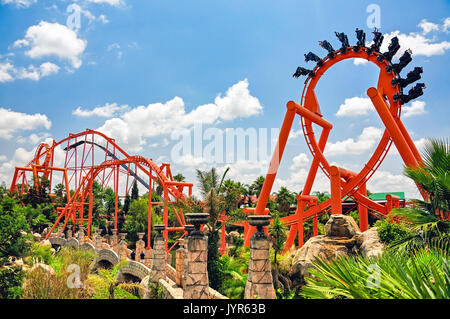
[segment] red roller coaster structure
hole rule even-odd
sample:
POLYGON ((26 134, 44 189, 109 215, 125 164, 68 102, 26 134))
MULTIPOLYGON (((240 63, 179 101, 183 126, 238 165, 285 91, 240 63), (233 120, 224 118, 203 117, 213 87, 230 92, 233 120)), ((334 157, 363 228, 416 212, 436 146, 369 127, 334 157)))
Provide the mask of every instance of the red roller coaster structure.
MULTIPOLYGON (((411 50, 406 50, 398 63, 394 64, 390 61, 399 48, 398 39, 392 38, 388 53, 379 53, 383 35, 375 30, 374 44, 370 48, 365 46, 365 32, 356 29, 358 44, 351 47, 345 34, 336 34, 342 43, 341 49, 335 51, 327 41, 319 42, 329 53, 323 60, 310 52, 304 60, 318 62, 313 71, 299 67, 294 76, 307 75, 300 102, 289 101, 276 146, 266 177, 255 208, 244 208, 244 212, 261 215, 270 213, 266 207, 295 116, 299 114, 305 139, 313 158, 301 195, 297 196, 297 206, 295 214, 282 218, 283 222, 291 228, 285 246, 285 252, 291 247, 297 235, 299 246, 303 246, 303 222, 313 219, 313 236, 318 235, 318 217, 331 210, 332 214, 342 214, 342 201, 350 198, 357 202, 361 232, 368 228, 368 212, 385 215, 395 207, 399 207, 399 197, 387 195, 385 206, 372 200, 367 195, 366 184, 383 161, 393 142, 406 166, 416 167, 422 164, 422 159, 400 118, 401 105, 421 95, 424 84, 419 82, 407 95, 403 94, 403 88, 419 79, 423 68, 416 68, 403 79, 399 75, 401 71, 411 60, 411 50), (377 86, 368 89, 367 93, 375 109, 385 126, 385 130, 375 150, 359 173, 329 164, 323 152, 333 125, 323 117, 315 91, 316 85, 324 74, 334 65, 342 61, 356 58, 365 59, 380 69, 377 86), (310 195, 319 167, 330 180, 331 198, 321 203, 315 197, 310 195), (313 125, 321 129, 320 136, 316 138, 313 125)), ((16 167, 10 191, 25 193, 29 190, 27 174, 32 174, 34 183, 39 183, 40 175, 50 180, 50 188, 59 173, 67 195, 67 204, 57 209, 58 217, 51 231, 63 220, 63 231, 70 219, 74 226, 87 222, 89 237, 91 233, 93 201, 92 185, 95 179, 104 187, 111 186, 116 194, 114 224, 117 230, 118 200, 126 195, 119 196, 119 181, 125 177, 126 181, 122 188, 127 195, 132 185, 130 179, 136 180, 147 189, 153 191, 157 182, 163 189, 163 202, 149 200, 147 245, 150 249, 151 219, 152 205, 163 205, 163 222, 165 226, 166 251, 173 249, 167 247, 168 231, 183 231, 186 223, 181 209, 174 204, 192 194, 192 183, 174 181, 168 162, 158 166, 150 159, 139 156, 130 156, 116 144, 115 140, 99 132, 87 129, 83 132, 70 135, 59 142, 53 141, 52 145, 42 144, 38 147, 34 158, 25 167, 16 167), (168 226, 169 205, 172 205, 179 226, 168 226), (59 166, 55 165, 55 155, 57 151, 65 156, 64 163, 59 166), (75 190, 72 196, 69 189, 75 190)), ((250 238, 257 229, 244 222, 244 243, 248 246, 250 238)), ((225 227, 222 225, 221 252, 225 252, 225 227)), ((419 187, 422 197, 426 200, 427 194, 419 187)), ((223 213, 221 220, 227 219, 223 213)))
MULTIPOLYGON (((287 102, 287 109, 278 139, 261 192, 259 196, 256 208, 245 208, 246 213, 263 214, 269 213, 266 207, 295 116, 299 114, 306 143, 313 156, 313 160, 304 186, 301 195, 297 196, 297 208, 295 214, 282 218, 283 222, 290 227, 289 233, 285 246, 285 252, 291 247, 297 234, 300 248, 303 244, 303 223, 308 220, 313 219, 313 236, 318 234, 318 217, 322 214, 331 210, 332 214, 342 214, 342 201, 351 197, 358 205, 361 232, 368 228, 368 210, 384 215, 388 214, 392 208, 397 207, 399 202, 396 196, 388 196, 386 206, 367 198, 366 184, 378 168, 384 159, 392 143, 396 146, 401 157, 407 166, 416 167, 422 163, 421 157, 400 118, 401 108, 401 103, 416 97, 409 97, 402 92, 404 85, 412 83, 410 73, 407 80, 400 78, 399 73, 410 60, 400 57, 400 63, 394 65, 390 61, 400 46, 389 45, 389 51, 383 54, 379 52, 380 40, 380 33, 375 30, 376 37, 371 48, 365 47, 365 38, 352 48, 346 40, 341 49, 335 51, 327 41, 319 42, 329 53, 323 60, 311 53, 306 57, 306 61, 316 60, 317 64, 313 70, 298 68, 295 77, 302 75, 307 75, 301 98, 300 104, 293 101, 287 102), (377 66, 380 70, 377 87, 368 88, 367 93, 376 111, 380 117, 385 127, 384 133, 373 154, 360 172, 353 172, 330 164, 324 155, 324 150, 333 125, 323 118, 315 92, 316 85, 324 74, 334 65, 342 61, 356 58, 364 59, 377 66), (319 167, 330 180, 331 198, 319 204, 316 197, 309 195, 319 167), (321 128, 321 132, 318 141, 313 128, 313 124, 321 128), (408 97, 402 100, 401 96, 408 97)), ((251 236, 255 231, 254 227, 246 225, 245 244, 248 245, 251 236)), ((428 196, 418 187, 424 199, 428 196)), ((410 57, 409 49, 403 56, 410 57)))
POLYGON ((70 219, 74 227, 87 222, 87 236, 89 237, 91 233, 93 206, 93 195, 92 188, 94 180, 98 180, 103 187, 111 187, 115 193, 114 226, 117 230, 118 216, 118 206, 119 198, 124 198, 130 191, 134 179, 147 189, 154 191, 157 184, 163 188, 163 202, 153 202, 149 198, 148 215, 147 248, 150 248, 151 236, 151 214, 153 205, 163 205, 163 223, 167 226, 163 233, 166 240, 166 252, 175 246, 167 247, 168 231, 182 231, 184 236, 184 226, 186 222, 182 210, 174 204, 192 194, 192 183, 174 181, 169 164, 165 163, 159 166, 150 159, 139 156, 131 156, 116 144, 115 140, 98 131, 87 129, 86 131, 76 134, 71 134, 66 138, 58 142, 53 141, 52 145, 42 144, 37 148, 34 158, 24 167, 16 167, 10 190, 24 194, 29 191, 28 179, 27 174, 32 174, 34 183, 39 183, 39 177, 46 177, 50 183, 50 191, 57 178, 58 173, 62 174, 61 181, 66 190, 67 202, 65 206, 57 209, 58 218, 47 235, 47 239, 54 229, 61 223, 63 232, 70 219), (169 227, 169 205, 172 206, 178 225, 169 227), (64 163, 59 167, 55 165, 55 155, 58 151, 64 154, 64 163), (119 184, 125 178, 124 185, 119 184), (75 190, 71 196, 70 189, 75 190), (122 190, 124 195, 118 195, 122 190), (183 193, 187 190, 187 194, 183 193))

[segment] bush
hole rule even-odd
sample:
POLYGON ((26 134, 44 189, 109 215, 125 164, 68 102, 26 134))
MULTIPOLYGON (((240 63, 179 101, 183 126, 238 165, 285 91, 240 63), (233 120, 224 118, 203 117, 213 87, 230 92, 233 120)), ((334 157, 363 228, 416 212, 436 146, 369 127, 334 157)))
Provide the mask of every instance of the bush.
POLYGON ((50 262, 52 257, 51 246, 47 246, 41 245, 38 243, 33 243, 31 249, 31 257, 35 258, 41 262, 47 264, 51 263, 50 262))
POLYGON ((379 237, 382 242, 389 244, 395 241, 411 236, 412 234, 407 228, 401 225, 395 223, 391 223, 386 217, 385 219, 377 221, 374 226, 377 227, 379 237))
POLYGON ((21 297, 22 293, 21 285, 22 287, 23 274, 20 268, 16 267, 12 268, 0 268, 0 299, 16 299, 21 297))
POLYGON ((412 255, 399 254, 392 251, 387 251, 381 256, 374 258, 368 258, 360 256, 354 257, 341 256, 334 260, 330 261, 319 259, 313 262, 314 268, 310 269, 311 276, 305 278, 306 284, 302 289, 302 296, 308 298, 331 299, 341 298, 358 299, 450 299, 450 271, 448 263, 448 249, 420 249, 412 255))

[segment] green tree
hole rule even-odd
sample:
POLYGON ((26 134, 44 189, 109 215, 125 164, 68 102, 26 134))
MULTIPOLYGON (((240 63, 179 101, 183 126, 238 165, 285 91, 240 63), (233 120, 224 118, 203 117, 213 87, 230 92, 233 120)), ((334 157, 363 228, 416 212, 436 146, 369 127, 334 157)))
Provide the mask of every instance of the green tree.
POLYGON ((123 210, 126 214, 128 212, 130 207, 131 199, 130 195, 127 193, 125 197, 123 209, 123 210))
POLYGON ((269 227, 269 234, 271 239, 272 245, 274 252, 274 267, 273 269, 274 287, 276 291, 278 288, 278 277, 279 277, 277 256, 282 250, 287 237, 286 232, 287 232, 287 228, 284 224, 280 219, 278 214, 279 213, 275 214, 269 227))
POLYGON ((415 205, 410 207, 395 209, 390 213, 389 218, 393 218, 411 230, 413 234, 405 238, 398 240, 390 245, 399 249, 414 250, 418 247, 428 246, 436 241, 446 242, 450 246, 450 223, 449 219, 450 197, 450 145, 448 140, 443 140, 431 139, 426 142, 422 156, 423 158, 423 165, 414 168, 410 167, 406 167, 404 171, 406 175, 415 181, 422 189, 426 191, 429 197, 426 201, 419 200, 415 200, 415 205))
POLYGON ((139 192, 137 183, 136 179, 135 179, 132 186, 131 195, 131 201, 137 200, 139 197, 139 192))
POLYGON ((7 260, 8 256, 20 257, 25 252, 29 249, 32 238, 30 234, 24 236, 21 232, 29 232, 29 226, 27 222, 25 214, 18 204, 15 203, 14 199, 6 197, 2 202, 0 208, 0 266, 7 260))
POLYGON ((184 176, 180 173, 176 174, 178 175, 173 176, 174 181, 180 182, 184 182, 185 180, 185 176, 184 176))
POLYGON ((282 186, 278 192, 276 193, 276 197, 277 209, 282 215, 283 216, 287 216, 289 213, 291 204, 295 204, 296 202, 295 194, 289 191, 286 187, 282 186))

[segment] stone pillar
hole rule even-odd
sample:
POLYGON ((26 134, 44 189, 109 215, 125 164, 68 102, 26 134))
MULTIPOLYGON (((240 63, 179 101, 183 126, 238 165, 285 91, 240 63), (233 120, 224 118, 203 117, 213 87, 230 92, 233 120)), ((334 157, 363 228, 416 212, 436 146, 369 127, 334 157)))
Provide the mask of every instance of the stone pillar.
POLYGON ((270 244, 269 240, 264 232, 263 227, 269 225, 269 215, 251 215, 249 218, 249 222, 251 226, 257 226, 257 232, 250 238, 250 257, 248 275, 244 296, 245 299, 255 299, 255 297, 262 299, 275 299, 276 297, 272 279, 270 255, 269 250, 270 244))
POLYGON ((184 226, 184 228, 187 233, 187 234, 185 237, 183 248, 184 254, 184 258, 183 256, 184 262, 183 276, 182 285, 183 289, 185 289, 185 286, 187 274, 188 265, 187 250, 188 245, 189 237, 191 233, 194 229, 194 226, 188 224, 184 226))
POLYGON ((62 237, 62 230, 63 226, 61 225, 59 225, 57 231, 57 237, 60 238, 62 237))
POLYGON ((72 234, 73 236, 72 229, 68 229, 67 234, 67 239, 69 239, 73 237, 72 234))
POLYGON ((100 250, 102 248, 101 245, 101 238, 102 240, 100 233, 101 235, 101 229, 97 228, 96 228, 94 232, 94 238, 95 248, 96 250, 100 250))
POLYGON ((179 249, 177 249, 176 254, 176 282, 177 286, 181 286, 180 287, 184 286, 184 268, 185 270, 184 264, 185 260, 184 239, 180 239, 179 242, 179 249))
POLYGON ((150 277, 150 282, 157 285, 160 279, 166 279, 166 263, 165 244, 165 240, 161 232, 165 229, 165 225, 154 225, 154 229, 159 232, 154 239, 152 261, 150 277))
POLYGON ((118 236, 118 231, 117 229, 113 229, 113 234, 111 238, 111 246, 112 250, 116 252, 117 254, 119 253, 118 244, 119 243, 118 236))
POLYGON ((79 228, 78 233, 78 237, 79 243, 80 245, 84 243, 85 240, 84 225, 80 225, 79 228))
POLYGON ((140 255, 145 249, 145 241, 144 243, 143 238, 145 234, 146 233, 138 233, 139 239, 136 243, 136 260, 139 261, 140 261, 140 255))
POLYGON ((121 239, 118 245, 118 255, 120 260, 126 260, 127 258, 127 243, 125 238, 126 238, 127 233, 120 233, 120 239, 121 239))
POLYGON ((183 291, 183 299, 209 299, 209 284, 207 268, 207 259, 208 237, 206 237, 200 229, 201 225, 207 223, 209 214, 201 213, 199 214, 187 214, 188 222, 194 225, 194 229, 189 235, 187 243, 187 263, 185 287, 183 291))

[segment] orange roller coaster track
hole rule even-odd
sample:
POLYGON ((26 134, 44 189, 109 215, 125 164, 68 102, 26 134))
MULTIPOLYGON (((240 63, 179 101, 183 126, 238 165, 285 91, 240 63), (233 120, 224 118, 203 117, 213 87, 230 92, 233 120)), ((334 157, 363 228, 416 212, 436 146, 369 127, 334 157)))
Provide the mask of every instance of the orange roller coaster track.
MULTIPOLYGON (((374 44, 369 48, 365 46, 365 33, 357 29, 358 45, 349 47, 346 34, 336 34, 343 45, 341 49, 335 51, 326 40, 319 44, 330 52, 323 60, 312 53, 305 55, 307 61, 314 61, 318 63, 312 71, 299 67, 293 77, 307 76, 300 103, 288 101, 287 109, 272 159, 256 207, 246 209, 246 213, 267 214, 266 206, 270 194, 295 116, 299 114, 306 143, 313 156, 313 160, 302 191, 297 198, 296 214, 281 218, 290 228, 289 235, 285 244, 285 251, 291 247, 297 234, 300 247, 303 243, 303 223, 313 218, 313 233, 317 236, 317 217, 330 210, 332 214, 342 213, 342 199, 351 198, 357 201, 361 231, 368 229, 368 209, 385 216, 397 203, 393 198, 387 198, 387 204, 383 205, 372 200, 367 197, 366 184, 384 159, 392 143, 396 146, 402 159, 407 166, 416 167, 422 163, 421 157, 400 118, 401 104, 422 94, 423 84, 410 90, 408 95, 403 95, 403 88, 419 78, 423 68, 417 68, 408 74, 406 79, 400 78, 399 72, 410 62, 410 51, 405 52, 396 65, 390 61, 399 48, 398 39, 392 39, 388 52, 381 54, 379 50, 383 36, 375 30, 374 44), (365 59, 380 69, 377 86, 368 89, 367 94, 386 129, 373 154, 360 172, 352 172, 340 167, 330 165, 324 154, 326 144, 333 125, 323 118, 315 92, 316 85, 324 74, 333 66, 342 61, 356 58, 365 59), (319 166, 330 180, 331 198, 318 205, 317 199, 310 195, 319 166), (320 128, 321 132, 318 141, 312 125, 320 128)), ((247 226, 248 230, 245 235, 245 244, 248 245, 250 237, 255 231, 254 227, 247 226)), ((423 197, 428 196, 419 188, 423 197)))
POLYGON ((111 187, 115 193, 114 228, 118 228, 118 206, 119 198, 123 198, 130 192, 133 180, 137 181, 147 189, 154 191, 157 185, 162 188, 163 202, 153 202, 149 196, 147 238, 147 248, 150 248, 151 236, 151 214, 153 205, 163 205, 163 222, 166 226, 164 233, 166 240, 166 251, 170 251, 174 246, 167 248, 168 231, 182 231, 184 237, 184 226, 186 222, 182 210, 174 204, 192 194, 192 183, 174 181, 170 168, 170 164, 164 163, 159 166, 150 159, 139 156, 131 156, 118 146, 114 140, 99 132, 87 129, 86 131, 76 134, 71 134, 66 138, 58 142, 53 141, 52 145, 42 144, 37 148, 34 158, 24 167, 16 167, 11 186, 11 192, 24 194, 29 191, 28 178, 27 173, 32 175, 34 183, 39 183, 39 177, 45 177, 50 181, 50 191, 58 174, 62 175, 61 182, 65 188, 67 199, 66 206, 57 208, 58 218, 47 235, 47 239, 58 225, 62 225, 62 232, 66 227, 69 220, 73 222, 73 227, 87 222, 87 236, 91 234, 93 206, 93 196, 92 187, 95 179, 104 187, 111 187), (169 225, 169 208, 171 204, 178 225, 169 225), (59 168, 55 163, 58 159, 61 163, 59 168), (125 195, 119 196, 121 188, 125 195), (72 196, 70 190, 74 190, 72 196))

